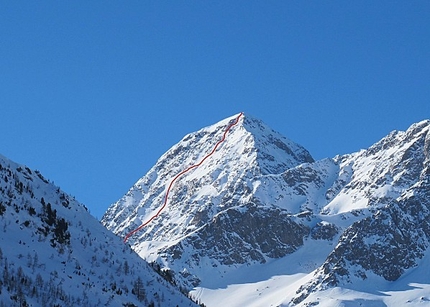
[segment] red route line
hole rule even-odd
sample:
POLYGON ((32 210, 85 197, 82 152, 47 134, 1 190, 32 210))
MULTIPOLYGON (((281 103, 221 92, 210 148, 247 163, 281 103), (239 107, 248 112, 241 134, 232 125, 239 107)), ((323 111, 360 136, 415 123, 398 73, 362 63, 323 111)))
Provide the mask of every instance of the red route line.
POLYGON ((171 180, 164 198, 164 202, 161 208, 157 212, 156 214, 152 216, 149 220, 145 222, 137 228, 133 230, 126 235, 124 239, 125 244, 129 238, 134 234, 150 223, 152 221, 164 210, 167 205, 168 197, 169 193, 174 182, 180 177, 192 169, 198 167, 217 150, 218 146, 224 141, 228 132, 231 128, 237 124, 240 118, 244 114, 241 112, 237 117, 234 122, 229 125, 224 132, 223 136, 221 140, 217 142, 212 151, 201 160, 198 164, 192 165, 178 174, 171 180))

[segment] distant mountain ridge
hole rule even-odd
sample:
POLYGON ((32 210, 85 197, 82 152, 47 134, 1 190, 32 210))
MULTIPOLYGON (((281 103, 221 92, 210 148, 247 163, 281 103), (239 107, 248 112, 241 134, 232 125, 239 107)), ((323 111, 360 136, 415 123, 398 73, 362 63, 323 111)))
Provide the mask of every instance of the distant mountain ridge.
MULTIPOLYGON (((330 288, 342 289, 357 285, 364 279, 380 285, 384 280, 394 285, 403 276, 415 277, 418 269, 428 265, 430 191, 428 187, 430 155, 430 121, 426 120, 413 125, 405 132, 393 132, 368 149, 346 155, 315 161, 307 150, 271 129, 259 120, 245 114, 238 125, 232 129, 225 142, 209 160, 179 181, 172 190, 168 206, 160 216, 130 239, 131 246, 143 259, 157 263, 169 271, 175 283, 186 289, 208 306, 217 306, 218 302, 211 293, 228 293, 235 297, 230 306, 242 306, 246 298, 245 292, 233 289, 252 289, 252 280, 260 280, 249 268, 258 269, 263 276, 278 264, 278 273, 290 282, 274 286, 270 278, 258 281, 267 285, 264 296, 260 290, 250 306, 270 304, 282 306, 324 304, 321 300, 330 288), (281 293, 274 290, 279 287, 285 290, 281 293)), ((125 196, 110 207, 101 220, 104 225, 121 237, 144 221, 160 206, 169 179, 205 155, 219 138, 233 116, 211 126, 189 134, 165 153, 144 177, 138 180, 125 196)), ((387 303, 389 298, 368 293, 365 287, 357 290, 360 301, 387 303)), ((403 297, 413 297, 421 292, 405 288, 403 297)), ((424 290, 430 289, 430 279, 420 279, 424 290)))

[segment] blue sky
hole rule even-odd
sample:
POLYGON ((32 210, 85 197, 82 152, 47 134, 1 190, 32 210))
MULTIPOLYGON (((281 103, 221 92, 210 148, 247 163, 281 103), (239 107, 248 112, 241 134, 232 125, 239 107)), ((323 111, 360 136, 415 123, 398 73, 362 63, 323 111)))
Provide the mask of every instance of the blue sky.
POLYGON ((186 134, 242 111, 262 120, 274 129, 307 148, 316 159, 357 151, 369 146, 393 130, 403 130, 413 123, 430 117, 430 2, 423 1, 69 1, 11 1, 0 3, 0 153, 15 161, 39 170, 63 189, 87 205, 93 215, 100 218, 109 205, 119 199, 137 179, 144 175, 162 154, 186 134))

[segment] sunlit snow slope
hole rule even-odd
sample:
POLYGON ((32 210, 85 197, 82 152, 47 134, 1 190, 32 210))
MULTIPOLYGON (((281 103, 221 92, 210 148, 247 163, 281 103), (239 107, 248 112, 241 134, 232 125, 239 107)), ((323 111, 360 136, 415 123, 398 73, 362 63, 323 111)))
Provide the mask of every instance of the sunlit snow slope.
MULTIPOLYGON (((245 114, 227 136, 226 140, 213 156, 197 169, 180 179, 173 188, 166 210, 150 224, 130 238, 130 245, 142 258, 156 262, 167 270, 173 282, 185 289, 208 306, 219 306, 220 296, 230 306, 262 306, 323 304, 333 288, 339 295, 338 305, 356 299, 375 303, 388 302, 394 306, 403 306, 385 298, 383 291, 394 293, 401 292, 406 296, 398 296, 412 304, 419 303, 423 291, 413 291, 406 286, 415 282, 428 289, 429 277, 417 278, 420 267, 428 267, 427 257, 430 231, 428 178, 429 174, 430 120, 412 125, 406 132, 395 131, 368 149, 356 153, 315 161, 305 149, 272 130, 259 120, 245 114), (361 280, 368 280, 370 287, 362 286, 361 280), (373 287, 379 287, 381 292, 374 293, 373 287), (345 289, 354 289, 353 295, 345 289)), ((186 136, 162 156, 151 170, 134 185, 124 197, 110 207, 102 219, 104 225, 121 237, 152 216, 161 205, 168 184, 175 175, 207 154, 236 115, 186 136)))

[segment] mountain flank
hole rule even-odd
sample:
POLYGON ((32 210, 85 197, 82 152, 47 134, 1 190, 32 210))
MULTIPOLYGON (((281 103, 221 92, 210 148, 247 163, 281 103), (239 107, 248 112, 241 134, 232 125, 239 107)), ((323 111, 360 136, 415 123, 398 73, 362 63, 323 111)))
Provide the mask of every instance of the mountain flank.
POLYGON ((147 264, 116 236, 109 231, 90 215, 85 207, 47 179, 38 171, 16 163, 4 157, 0 156, 0 250, 0 306, 53 306, 119 306, 123 307, 142 306, 197 306, 177 289, 162 278, 163 273, 161 269, 147 264))
MULTIPOLYGON (((208 306, 220 306, 220 296, 229 298, 228 306, 305 306, 343 304, 349 301, 364 305, 375 304, 394 306, 413 306, 426 299, 422 294, 430 290, 430 279, 418 273, 429 266, 430 217, 429 213, 430 121, 426 120, 412 125, 407 131, 394 131, 371 147, 357 152, 316 161, 305 148, 274 131, 260 120, 244 114, 237 125, 231 129, 224 142, 211 158, 199 167, 181 178, 172 189, 167 208, 156 219, 129 239, 130 246, 144 259, 168 270, 174 284, 189 292, 208 306), (328 293, 334 289, 339 292, 335 303, 328 293), (421 291, 407 285, 419 282, 421 291), (348 289, 354 289, 355 296, 347 296, 348 289)), ((120 237, 147 220, 159 208, 166 191, 166 186, 172 177, 207 154, 236 115, 187 135, 164 154, 148 172, 132 186, 126 195, 110 206, 102 219, 102 223, 120 237)))

